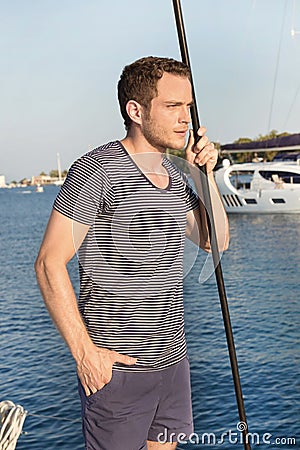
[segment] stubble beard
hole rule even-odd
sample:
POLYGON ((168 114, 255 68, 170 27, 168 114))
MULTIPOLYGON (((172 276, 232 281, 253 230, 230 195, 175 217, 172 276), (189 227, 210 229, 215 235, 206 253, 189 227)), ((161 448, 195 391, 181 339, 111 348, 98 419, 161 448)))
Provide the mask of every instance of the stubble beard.
POLYGON ((185 145, 179 145, 178 141, 170 136, 168 136, 168 133, 148 116, 144 121, 142 129, 143 134, 148 143, 153 147, 157 149, 162 153, 165 153, 168 148, 177 150, 181 150, 185 145))

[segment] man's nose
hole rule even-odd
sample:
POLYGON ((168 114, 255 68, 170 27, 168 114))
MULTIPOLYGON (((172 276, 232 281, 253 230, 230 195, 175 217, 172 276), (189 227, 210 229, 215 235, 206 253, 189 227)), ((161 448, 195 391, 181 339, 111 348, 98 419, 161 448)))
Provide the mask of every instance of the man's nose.
POLYGON ((183 109, 182 107, 180 117, 180 122, 186 123, 190 123, 191 121, 190 108, 188 107, 184 107, 183 105, 183 109))

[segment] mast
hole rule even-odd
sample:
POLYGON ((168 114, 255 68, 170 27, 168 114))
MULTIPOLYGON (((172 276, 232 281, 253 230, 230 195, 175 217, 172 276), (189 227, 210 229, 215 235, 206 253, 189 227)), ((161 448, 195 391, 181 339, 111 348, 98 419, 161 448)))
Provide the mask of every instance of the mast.
MULTIPOLYGON (((235 391, 239 417, 242 428, 238 431, 242 431, 244 450, 251 450, 247 435, 248 429, 243 397, 239 373, 237 358, 234 341, 229 310, 222 269, 220 260, 211 199, 209 187, 208 179, 205 175, 201 180, 204 201, 207 211, 207 221, 209 225, 209 234, 211 245, 211 249, 215 270, 215 274, 218 290, 225 331, 235 391)), ((173 6, 177 31, 180 50, 183 62, 191 69, 183 18, 180 0, 173 0, 173 6)), ((194 102, 191 108, 191 117, 195 140, 197 139, 197 131, 200 125, 192 74, 190 78, 192 89, 192 93, 194 102)), ((206 175, 206 166, 201 166, 200 170, 206 175)))
POLYGON ((57 162, 58 174, 59 182, 63 181, 62 180, 61 168, 60 155, 61 154, 57 153, 57 162))

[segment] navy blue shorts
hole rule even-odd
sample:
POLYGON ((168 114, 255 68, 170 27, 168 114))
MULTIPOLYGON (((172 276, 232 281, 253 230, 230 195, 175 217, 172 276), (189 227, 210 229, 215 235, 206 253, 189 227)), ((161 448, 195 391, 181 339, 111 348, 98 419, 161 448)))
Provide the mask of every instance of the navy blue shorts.
POLYGON ((175 442, 179 435, 189 436, 193 431, 189 363, 187 357, 184 360, 161 371, 149 372, 125 372, 113 370, 112 380, 96 393, 87 397, 79 382, 79 390, 82 406, 82 413, 83 431, 87 450, 143 450, 147 448, 146 441, 175 442))

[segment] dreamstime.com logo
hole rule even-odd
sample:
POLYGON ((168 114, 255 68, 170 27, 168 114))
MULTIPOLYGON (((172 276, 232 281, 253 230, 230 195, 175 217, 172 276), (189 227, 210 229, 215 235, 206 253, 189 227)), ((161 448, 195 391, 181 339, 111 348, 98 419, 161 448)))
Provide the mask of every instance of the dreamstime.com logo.
MULTIPOLYGON (((229 444, 234 445, 239 444, 243 444, 243 436, 246 429, 247 431, 247 424, 244 422, 238 422, 236 427, 237 431, 229 430, 218 435, 214 433, 204 433, 200 434, 196 433, 192 433, 188 436, 184 433, 169 433, 166 428, 163 433, 158 434, 157 439, 159 443, 164 444, 176 441, 180 444, 211 445, 216 445, 229 444)), ((265 444, 275 446, 296 446, 296 437, 276 437, 269 433, 264 433, 262 434, 254 432, 248 432, 245 434, 246 442, 251 445, 258 445, 265 444)))

